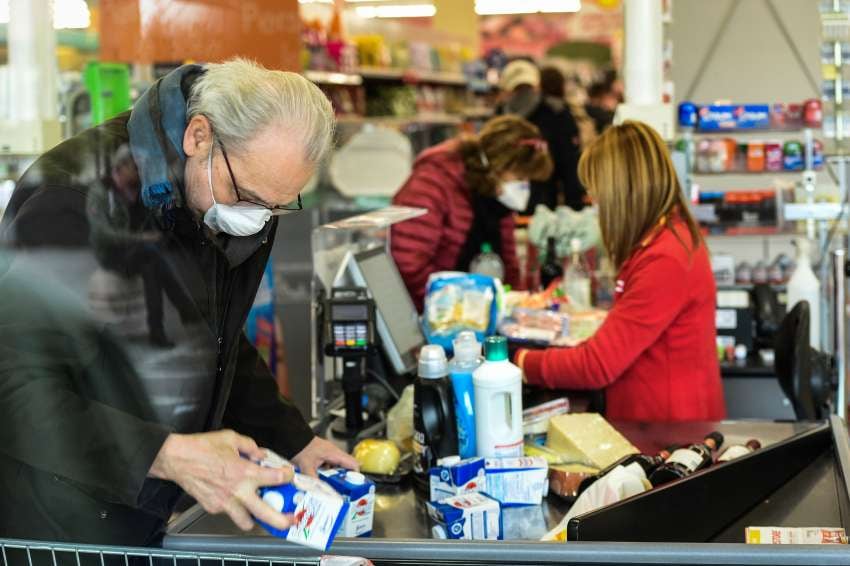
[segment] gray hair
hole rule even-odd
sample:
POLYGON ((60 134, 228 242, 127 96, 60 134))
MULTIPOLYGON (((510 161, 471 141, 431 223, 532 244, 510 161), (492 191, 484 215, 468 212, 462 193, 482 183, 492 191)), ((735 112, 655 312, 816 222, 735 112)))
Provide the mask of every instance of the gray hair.
POLYGON ((244 150, 246 143, 269 125, 278 124, 300 137, 304 145, 306 159, 314 164, 322 160, 330 147, 334 129, 334 113, 330 102, 318 87, 302 76, 296 73, 267 69, 252 61, 236 58, 224 62, 204 65, 206 72, 195 81, 191 88, 187 112, 189 119, 199 114, 209 118, 217 137, 229 148, 233 147, 235 151, 244 150))

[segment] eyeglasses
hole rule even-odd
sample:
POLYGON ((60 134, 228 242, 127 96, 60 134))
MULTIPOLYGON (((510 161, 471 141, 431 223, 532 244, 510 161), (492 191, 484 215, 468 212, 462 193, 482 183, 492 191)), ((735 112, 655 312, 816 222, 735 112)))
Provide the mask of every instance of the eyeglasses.
POLYGON ((227 153, 223 144, 220 140, 216 140, 220 146, 233 187, 239 202, 243 202, 253 204, 271 210, 273 215, 281 215, 303 210, 303 205, 301 195, 299 192, 296 202, 285 205, 269 206, 267 204, 243 198, 240 193, 227 153))

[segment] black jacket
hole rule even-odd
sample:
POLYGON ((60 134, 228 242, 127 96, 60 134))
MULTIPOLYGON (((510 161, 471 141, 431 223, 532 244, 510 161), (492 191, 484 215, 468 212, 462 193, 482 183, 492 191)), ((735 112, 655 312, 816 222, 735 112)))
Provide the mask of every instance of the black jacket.
POLYGON ((567 105, 560 101, 553 101, 544 97, 527 118, 540 129, 542 136, 547 142, 554 167, 552 175, 545 181, 532 183, 532 194, 527 212, 532 215, 537 204, 543 204, 554 210, 558 203, 558 194, 563 194, 564 204, 578 210, 582 210, 585 191, 578 178, 578 162, 580 155, 579 132, 576 121, 567 105))
POLYGON ((150 544, 157 540, 180 492, 176 485, 145 477, 167 434, 232 428, 285 455, 294 456, 314 435, 296 408, 279 396, 272 375, 242 331, 270 253, 276 227, 276 218, 255 238, 214 237, 183 207, 155 213, 140 202, 138 172, 128 147, 128 113, 66 141, 39 158, 20 180, 0 226, 7 253, 0 260, 0 536, 106 544, 150 544))

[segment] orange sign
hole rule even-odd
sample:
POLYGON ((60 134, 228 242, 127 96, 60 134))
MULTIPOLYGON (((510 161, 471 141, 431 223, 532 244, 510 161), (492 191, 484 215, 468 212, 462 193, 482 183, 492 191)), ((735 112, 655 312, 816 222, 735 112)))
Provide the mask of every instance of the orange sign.
POLYGON ((301 47, 300 37, 301 23, 297 0, 100 0, 100 39, 102 60, 136 63, 175 62, 190 60, 197 62, 218 61, 236 56, 251 58, 270 68, 289 70, 300 70, 299 56, 301 47))

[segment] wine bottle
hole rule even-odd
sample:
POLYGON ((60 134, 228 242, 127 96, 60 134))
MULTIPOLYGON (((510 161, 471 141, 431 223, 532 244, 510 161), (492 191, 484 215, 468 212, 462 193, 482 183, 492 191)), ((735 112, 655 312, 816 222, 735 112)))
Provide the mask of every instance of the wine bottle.
POLYGON ((666 461, 653 472, 649 479, 650 483, 656 487, 677 479, 684 478, 695 472, 711 465, 713 461, 713 451, 719 449, 723 442, 723 435, 718 432, 713 432, 706 436, 702 443, 697 443, 674 451, 666 461))
POLYGON ((609 473, 618 466, 627 466, 633 463, 639 464, 644 470, 647 478, 660 466, 668 459, 672 451, 666 448, 654 456, 643 454, 631 454, 621 458, 596 474, 585 478, 581 482, 577 490, 577 495, 580 495, 596 481, 609 473))
POLYGON ((540 278, 542 289, 547 289, 552 281, 562 277, 564 273, 563 266, 559 263, 556 250, 556 239, 550 236, 547 241, 546 262, 541 266, 540 273, 540 278))
POLYGON ((755 439, 750 439, 743 445, 731 445, 718 457, 717 462, 727 462, 746 455, 761 448, 761 445, 759 441, 755 439))

